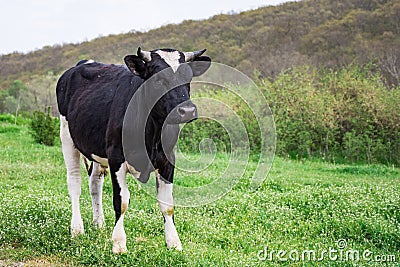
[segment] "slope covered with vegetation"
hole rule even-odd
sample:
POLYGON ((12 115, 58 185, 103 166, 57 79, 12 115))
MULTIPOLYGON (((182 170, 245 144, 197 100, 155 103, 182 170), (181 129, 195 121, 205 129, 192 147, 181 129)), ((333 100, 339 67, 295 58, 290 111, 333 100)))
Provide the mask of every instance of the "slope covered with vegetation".
POLYGON ((27 82, 32 74, 43 75, 50 71, 58 73, 76 63, 79 59, 90 58, 101 61, 118 63, 122 61, 123 56, 129 53, 134 53, 139 45, 148 50, 164 47, 173 47, 182 50, 208 49, 208 54, 216 61, 230 65, 252 76, 255 68, 265 77, 275 77, 281 70, 297 65, 310 64, 320 66, 338 66, 350 63, 364 63, 373 60, 379 62, 390 84, 399 82, 400 8, 400 2, 395 0, 350 0, 346 1, 326 0, 306 0, 286 3, 278 6, 270 6, 251 11, 228 15, 218 15, 204 21, 193 21, 189 20, 177 25, 172 24, 146 32, 133 31, 129 33, 109 36, 78 44, 56 45, 26 54, 15 53, 1 56, 0 63, 1 88, 5 90, 15 78, 27 82))
MULTIPOLYGON (((0 266, 275 266, 284 261, 287 266, 398 266, 400 258, 400 169, 400 89, 399 84, 400 2, 396 0, 306 0, 230 15, 219 15, 203 21, 186 21, 178 25, 169 25, 147 32, 134 32, 104 37, 79 44, 56 45, 26 54, 17 53, 0 56, 0 113, 17 113, 21 115, 0 115, 0 223, 0 266), (135 52, 139 44, 146 50, 161 47, 173 47, 185 50, 208 48, 207 54, 217 61, 236 67, 252 77, 268 101, 274 116, 277 136, 277 154, 268 177, 256 191, 249 191, 249 180, 258 163, 254 159, 260 144, 257 122, 243 102, 221 90, 210 92, 208 87, 192 91, 193 95, 205 95, 230 104, 246 126, 250 138, 252 154, 241 180, 224 197, 208 205, 190 208, 176 207, 175 223, 184 247, 182 252, 166 250, 162 219, 156 199, 139 189, 134 179, 129 179, 131 203, 125 219, 129 252, 118 256, 112 254, 110 238, 114 221, 111 179, 104 180, 104 202, 106 226, 102 231, 91 227, 92 209, 88 187, 83 183, 81 205, 86 234, 74 239, 70 238, 69 228, 71 211, 65 179, 66 173, 59 141, 53 147, 36 144, 29 129, 32 111, 51 106, 55 116, 55 84, 61 72, 83 58, 92 58, 99 61, 121 63, 124 55, 135 52), (334 259, 327 252, 333 249, 338 253, 334 259), (302 158, 320 158, 316 162, 302 158)), ((201 169, 207 164, 197 150, 203 138, 212 138, 217 147, 229 147, 229 137, 219 123, 203 120, 198 120, 183 127, 178 145, 184 156, 195 159, 199 171, 194 174, 177 167, 175 181, 177 185, 196 187, 212 182, 227 166, 229 157, 219 152, 209 167, 201 169)))
MULTIPOLYGON (((279 155, 297 158, 317 157, 334 161, 340 160, 400 165, 400 95, 399 83, 400 67, 400 2, 396 0, 350 0, 346 1, 324 0, 305 0, 297 2, 290 2, 277 6, 269 6, 238 14, 220 15, 201 21, 185 21, 177 25, 173 24, 146 32, 133 31, 129 33, 109 36, 78 44, 56 45, 26 54, 17 53, 0 56, 0 112, 15 113, 26 113, 52 106, 53 116, 57 114, 55 98, 55 84, 61 72, 74 65, 79 59, 90 58, 104 62, 121 63, 125 54, 135 53, 139 45, 148 50, 163 47, 172 47, 187 51, 207 48, 207 54, 214 60, 237 68, 252 77, 265 95, 273 111, 277 129, 277 151, 279 155)), ((200 137, 208 134, 226 145, 229 140, 221 140, 221 127, 217 128, 204 122, 199 121, 186 128, 188 136, 187 147, 193 148, 200 137)), ((257 147, 257 138, 249 127, 256 124, 254 120, 246 120, 253 147, 257 147)), ((244 110, 235 110, 246 118, 254 118, 244 110)), ((213 97, 228 98, 223 93, 213 97)))

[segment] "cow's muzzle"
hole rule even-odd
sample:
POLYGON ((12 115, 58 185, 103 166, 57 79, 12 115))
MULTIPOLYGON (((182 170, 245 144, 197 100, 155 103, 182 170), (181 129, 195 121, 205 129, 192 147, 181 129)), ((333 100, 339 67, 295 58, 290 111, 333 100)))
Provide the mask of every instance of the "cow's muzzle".
POLYGON ((197 108, 191 101, 187 101, 174 108, 173 111, 168 115, 167 122, 168 123, 173 124, 186 123, 194 120, 198 118, 197 108))
POLYGON ((197 118, 197 110, 195 106, 193 105, 189 106, 185 106, 179 107, 178 106, 177 111, 180 117, 182 122, 187 122, 197 118))

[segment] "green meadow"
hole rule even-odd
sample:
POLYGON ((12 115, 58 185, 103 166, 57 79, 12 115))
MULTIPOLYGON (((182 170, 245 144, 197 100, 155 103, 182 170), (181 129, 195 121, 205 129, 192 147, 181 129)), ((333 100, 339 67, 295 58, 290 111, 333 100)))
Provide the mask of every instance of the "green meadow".
MULTIPOLYGON (((27 126, 6 122, 0 122, 0 266, 278 266, 399 266, 400 259, 400 168, 383 165, 336 164, 309 160, 304 161, 275 157, 270 173, 260 188, 251 192, 247 187, 251 170, 255 168, 257 162, 251 162, 242 179, 226 196, 210 204, 191 208, 177 207, 175 211, 175 223, 183 245, 183 251, 167 250, 165 245, 163 219, 156 200, 139 188, 134 178, 129 179, 131 201, 125 221, 129 253, 115 256, 111 251, 111 236, 114 219, 112 204, 112 188, 109 176, 105 180, 103 197, 106 222, 106 228, 98 230, 91 226, 92 210, 86 175, 82 167, 83 183, 81 201, 81 208, 85 226, 85 234, 71 240, 69 229, 71 215, 70 202, 66 184, 66 172, 59 143, 52 147, 36 144, 30 135, 27 126)), ((174 178, 177 184, 193 186, 211 181, 213 173, 226 165, 227 158, 218 154, 209 169, 192 176, 178 170, 174 178)), ((198 155, 187 155, 194 158, 198 155)))

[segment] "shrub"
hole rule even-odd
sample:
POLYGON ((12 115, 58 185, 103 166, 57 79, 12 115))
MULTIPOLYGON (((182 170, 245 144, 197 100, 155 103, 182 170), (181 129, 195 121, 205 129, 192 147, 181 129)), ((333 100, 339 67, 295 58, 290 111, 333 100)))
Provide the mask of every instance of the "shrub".
MULTIPOLYGON (((184 125, 184 126, 181 130, 178 145, 179 149, 183 152, 196 153, 201 153, 201 142, 207 138, 211 139, 215 146, 215 149, 220 152, 222 151, 226 152, 230 152, 230 145, 228 133, 226 131, 218 122, 208 119, 200 119, 193 122, 184 125)), ((213 148, 211 147, 202 147, 208 152, 212 152, 213 148)))
POLYGON ((0 114, 0 122, 5 123, 13 124, 18 125, 28 125, 30 121, 30 117, 32 116, 28 116, 28 114, 23 113, 20 114, 16 117, 15 115, 6 113, 4 114, 0 114))
POLYGON ((400 122, 400 110, 398 104, 400 100, 400 87, 388 91, 380 78, 380 73, 375 70, 373 65, 367 65, 362 67, 352 65, 339 69, 317 69, 313 67, 294 68, 281 73, 273 83, 265 80, 258 81, 271 106, 276 124, 277 138, 277 151, 279 155, 299 158, 322 157, 327 160, 352 162, 379 163, 400 165, 400 135, 398 129, 400 122))
MULTIPOLYGON (((372 164, 377 163, 400 165, 400 86, 389 91, 381 81, 380 74, 373 65, 359 66, 351 65, 340 69, 319 69, 312 67, 293 68, 280 73, 274 81, 263 79, 257 81, 259 87, 265 95, 273 114, 276 128, 276 153, 281 156, 299 159, 304 158, 321 158, 325 160, 336 162, 355 162, 372 164)), ((187 151, 198 151, 197 146, 205 137, 213 140, 219 152, 223 147, 230 148, 230 140, 224 128, 216 122, 204 120, 199 120, 184 127, 181 133, 180 148, 187 151)), ((245 125, 251 146, 251 154, 255 155, 259 154, 261 143, 260 136, 256 119, 244 102, 221 90, 210 90, 202 89, 198 95, 218 100, 229 105, 245 125)), ((233 124, 227 121, 228 126, 233 124)), ((214 113, 219 114, 217 109, 214 113)))
POLYGON ((55 137, 57 136, 58 132, 58 120, 50 115, 50 107, 48 107, 46 113, 39 111, 35 111, 33 115, 34 115, 31 121, 30 125, 31 133, 34 139, 37 143, 44 144, 48 146, 53 146, 55 141, 55 137))

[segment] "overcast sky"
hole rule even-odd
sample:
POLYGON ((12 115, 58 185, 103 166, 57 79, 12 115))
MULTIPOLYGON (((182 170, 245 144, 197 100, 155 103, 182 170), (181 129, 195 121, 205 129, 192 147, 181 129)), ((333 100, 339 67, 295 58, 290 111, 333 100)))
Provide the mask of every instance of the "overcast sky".
POLYGON ((204 0, 200 1, 168 0, 0 0, 0 54, 7 54, 15 51, 24 52, 32 51, 47 45, 67 43, 75 43, 111 34, 125 33, 134 30, 142 31, 156 28, 169 23, 178 23, 186 19, 205 19, 217 14, 254 9, 263 6, 279 4, 288 0, 204 0))

